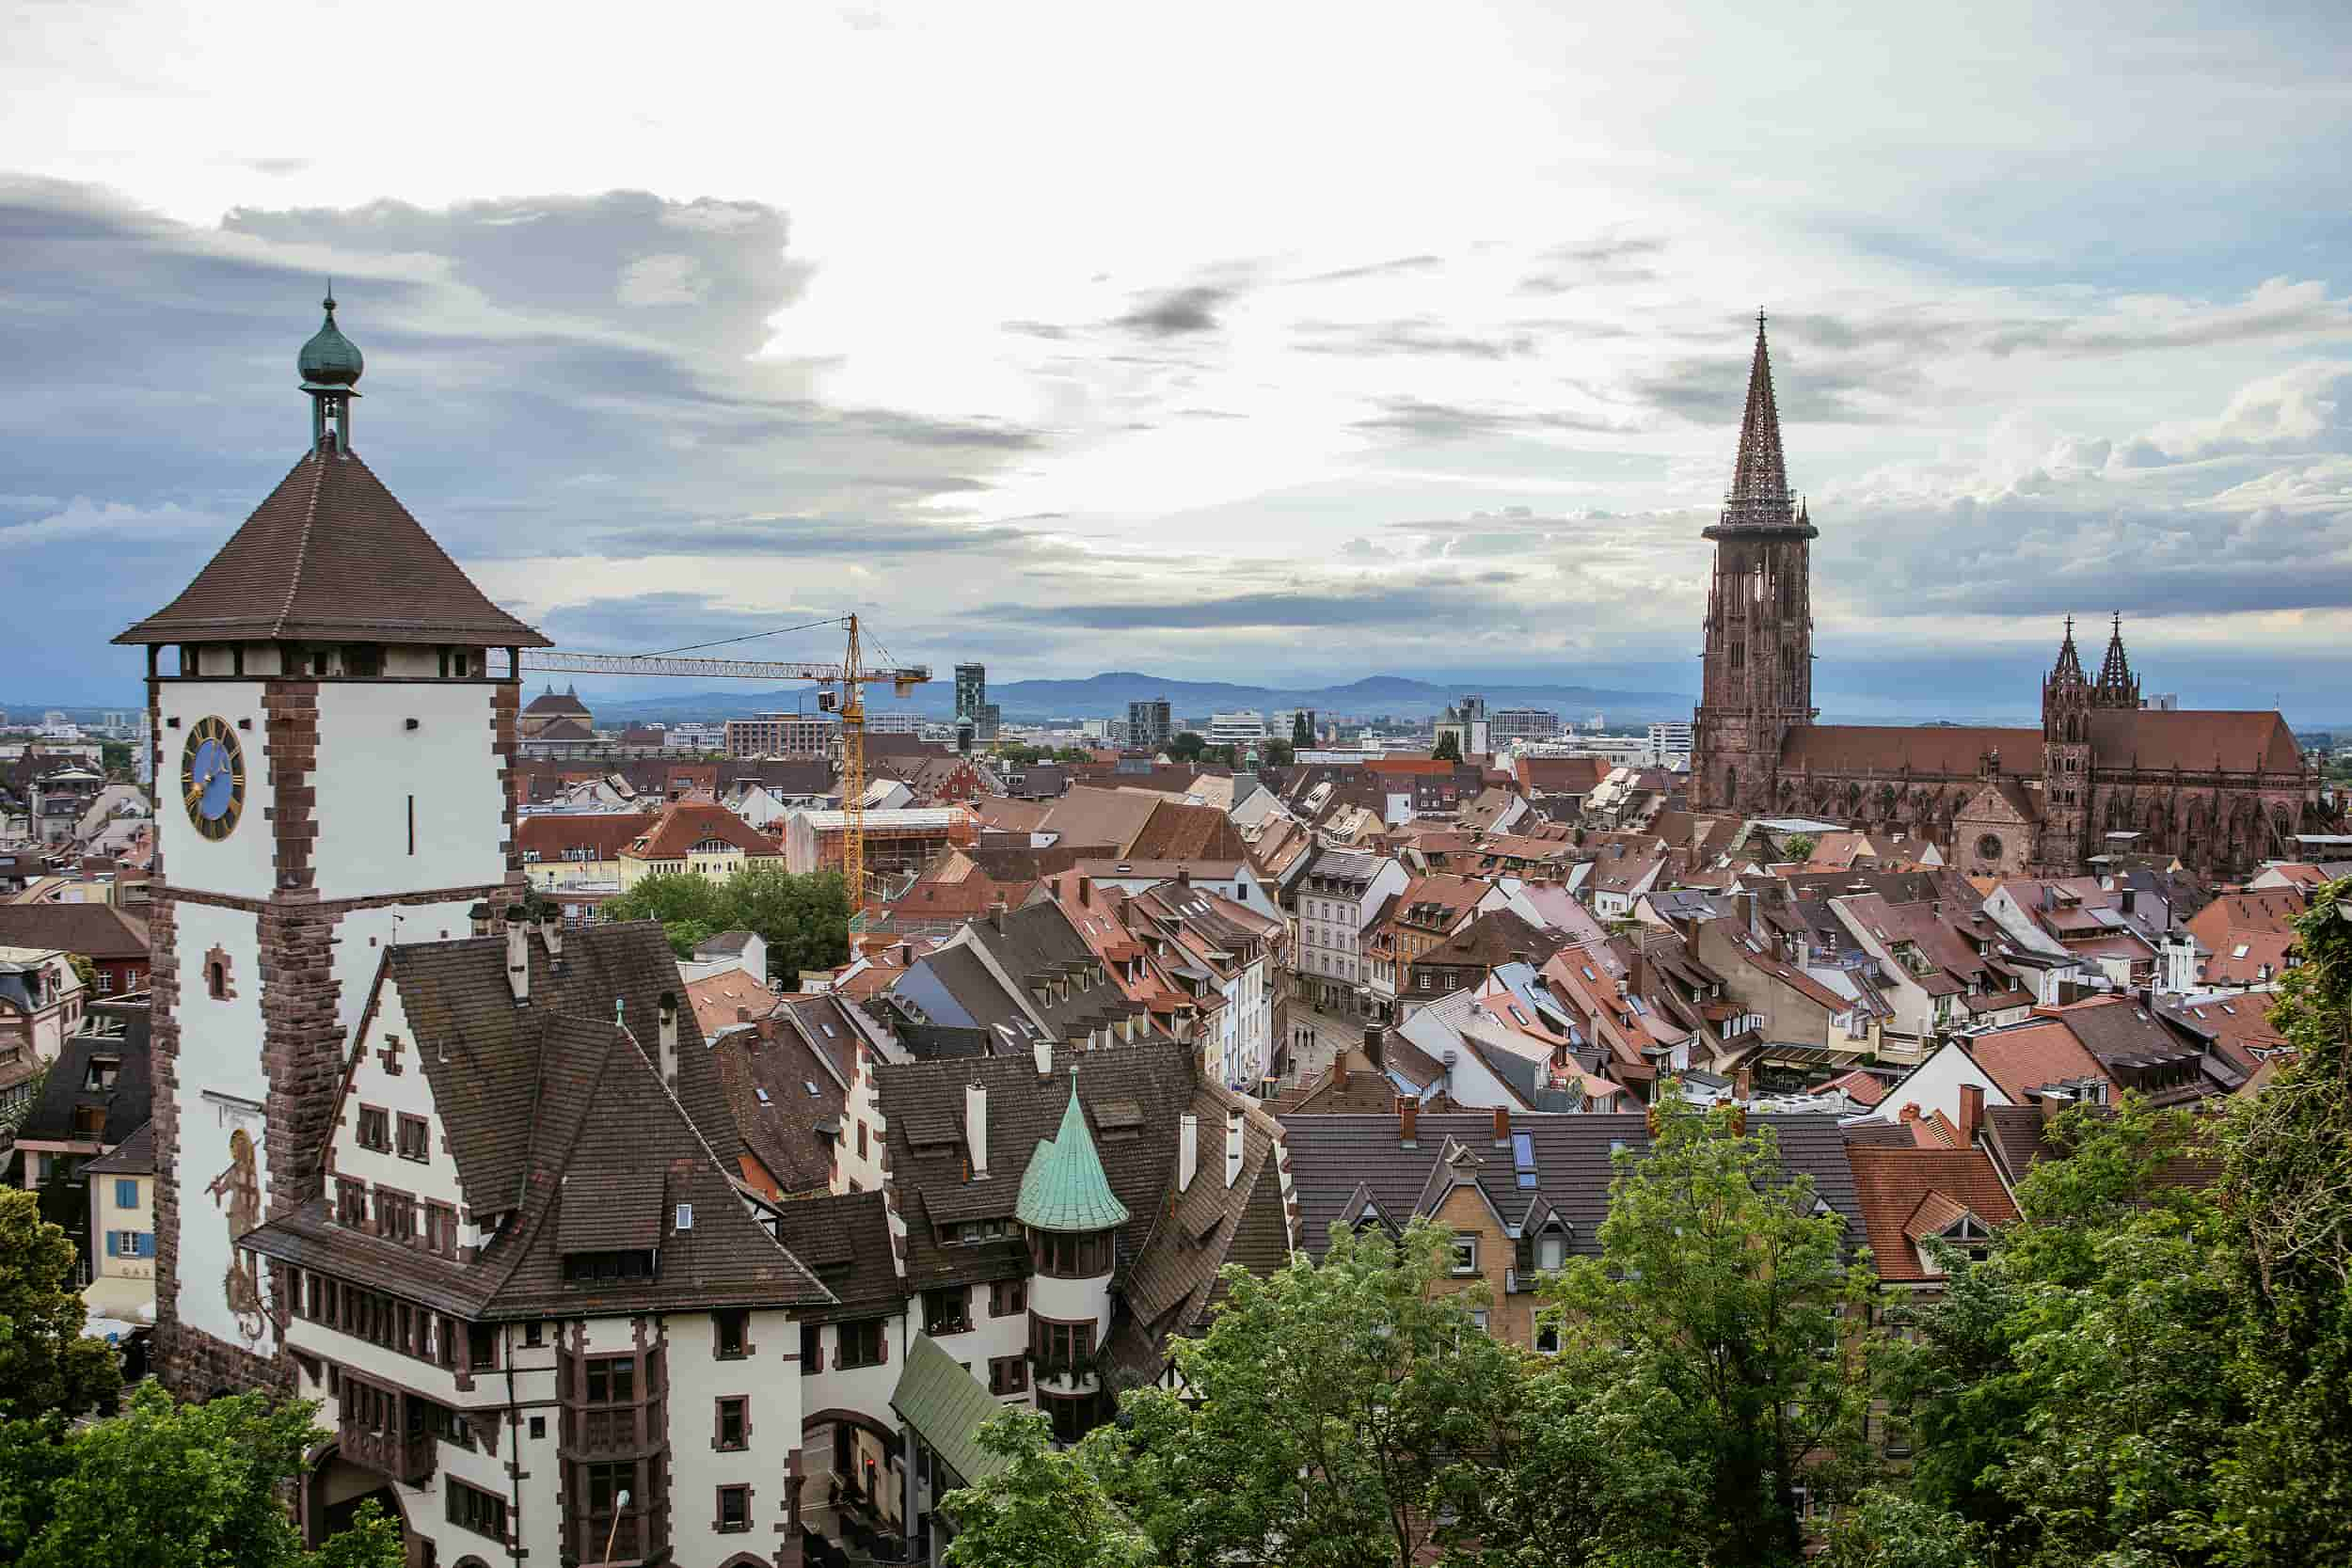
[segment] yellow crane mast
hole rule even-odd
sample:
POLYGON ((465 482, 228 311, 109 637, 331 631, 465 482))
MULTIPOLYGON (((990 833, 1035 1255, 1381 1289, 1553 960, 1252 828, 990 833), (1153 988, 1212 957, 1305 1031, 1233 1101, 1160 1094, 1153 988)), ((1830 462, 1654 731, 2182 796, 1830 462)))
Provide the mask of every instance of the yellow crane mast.
MULTIPOLYGON (((929 665, 869 668, 864 663, 859 619, 854 613, 814 624, 846 628, 846 656, 839 664, 751 660, 690 656, 693 648, 651 655, 603 654, 563 650, 524 650, 519 667, 532 672, 815 682, 819 688, 819 709, 840 713, 842 731, 842 788, 844 817, 844 872, 852 937, 864 931, 870 891, 865 872, 866 778, 865 686, 888 681, 899 698, 931 678, 929 665)), ((802 626, 779 631, 805 630, 802 626)))

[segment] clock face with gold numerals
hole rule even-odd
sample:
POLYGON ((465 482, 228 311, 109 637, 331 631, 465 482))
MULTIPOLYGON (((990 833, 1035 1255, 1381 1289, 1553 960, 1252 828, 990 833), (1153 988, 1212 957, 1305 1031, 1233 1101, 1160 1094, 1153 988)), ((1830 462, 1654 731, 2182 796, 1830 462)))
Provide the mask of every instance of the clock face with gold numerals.
POLYGON ((182 782, 184 802, 191 822, 199 833, 212 840, 224 839, 234 830, 242 815, 247 786, 242 749, 229 722, 217 717, 206 717, 194 723, 183 754, 182 782))

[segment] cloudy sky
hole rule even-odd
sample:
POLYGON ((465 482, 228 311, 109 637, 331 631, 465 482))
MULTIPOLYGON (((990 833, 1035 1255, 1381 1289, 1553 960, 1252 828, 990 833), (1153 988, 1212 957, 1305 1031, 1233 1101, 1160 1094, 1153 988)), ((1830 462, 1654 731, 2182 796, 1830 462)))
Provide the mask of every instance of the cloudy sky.
POLYGON ((1727 479, 1755 309, 1769 309, 1792 474, 1818 521, 1819 699, 1835 711, 2001 714, 2027 707, 2064 614, 2122 612, 2148 689, 2318 720, 2352 714, 2352 18, 2337 0, 2300 5, 1646 6, 1281 4, 567 8, 561 25, 523 6, 219 7, 15 0, 0 72, 1 701, 128 699, 138 660, 104 640, 174 593, 301 451, 309 419, 291 368, 328 274, 367 360, 357 445, 486 590, 571 647, 654 650, 857 609, 903 659, 985 658, 997 680, 1120 668, 1250 681, 1475 672, 1679 689, 1693 686, 1708 517, 1727 479))

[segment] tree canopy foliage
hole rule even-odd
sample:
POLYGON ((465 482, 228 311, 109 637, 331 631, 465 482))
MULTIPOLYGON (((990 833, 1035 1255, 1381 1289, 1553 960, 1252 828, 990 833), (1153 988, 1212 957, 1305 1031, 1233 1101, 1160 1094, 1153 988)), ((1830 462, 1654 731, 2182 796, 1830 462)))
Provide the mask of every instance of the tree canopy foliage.
POLYGON ((75 1284, 78 1264, 75 1245, 61 1227, 41 1218, 40 1195, 0 1186, 0 1418, 27 1418, 52 1412, 76 1416, 112 1398, 120 1381, 113 1348, 83 1334, 87 1313, 75 1284))
POLYGON ((1459 764, 1463 759, 1461 748, 1457 731, 1447 730, 1438 736, 1432 753, 1433 760, 1439 760, 1459 764))
POLYGON ((72 1429, 58 1416, 0 1422, 0 1560, 28 1568, 399 1568, 405 1560, 398 1526, 369 1502, 353 1526, 316 1551, 305 1550, 278 1491, 321 1435, 314 1423, 315 1405, 300 1401, 273 1404, 261 1395, 224 1396, 201 1404, 178 1403, 152 1383, 142 1385, 119 1417, 72 1429))
POLYGON ((603 908, 610 920, 658 920, 679 958, 689 958, 697 944, 719 933, 738 929, 754 931, 767 942, 770 976, 790 978, 806 969, 831 968, 847 961, 849 911, 845 881, 837 872, 794 874, 769 867, 749 867, 721 880, 687 872, 645 877, 603 908))

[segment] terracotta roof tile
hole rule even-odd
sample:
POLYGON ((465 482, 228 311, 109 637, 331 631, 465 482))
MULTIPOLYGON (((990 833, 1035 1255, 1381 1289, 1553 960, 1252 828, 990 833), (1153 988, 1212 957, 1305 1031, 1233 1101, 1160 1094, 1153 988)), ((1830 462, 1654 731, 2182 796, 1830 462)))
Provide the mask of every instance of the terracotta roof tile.
POLYGON ((357 454, 308 451, 174 601, 113 639, 117 643, 316 639, 545 647, 549 640, 489 602, 357 454))
POLYGON ((1944 1233, 1964 1214, 1972 1214, 1989 1228, 2008 1224, 2019 1217, 2017 1209, 1991 1160, 1982 1149, 1915 1148, 1850 1141, 1847 1150, 1856 1195, 1881 1279, 1915 1283, 1942 1277, 1924 1264, 1917 1239, 1944 1233))

